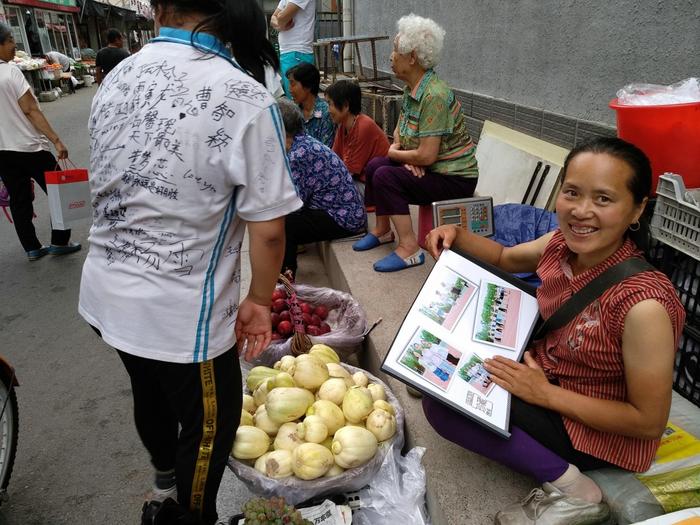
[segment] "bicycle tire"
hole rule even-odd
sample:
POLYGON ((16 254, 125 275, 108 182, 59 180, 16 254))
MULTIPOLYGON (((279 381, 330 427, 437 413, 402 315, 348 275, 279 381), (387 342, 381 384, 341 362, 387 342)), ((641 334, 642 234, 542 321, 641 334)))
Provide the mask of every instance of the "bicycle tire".
MULTIPOLYGON (((0 383, 0 409, 5 405, 5 409, 0 420, 0 491, 4 494, 9 483, 13 469, 17 450, 19 423, 18 404, 15 390, 9 383, 9 378, 2 376, 0 383)), ((2 503, 3 498, 0 497, 0 506, 2 503)))

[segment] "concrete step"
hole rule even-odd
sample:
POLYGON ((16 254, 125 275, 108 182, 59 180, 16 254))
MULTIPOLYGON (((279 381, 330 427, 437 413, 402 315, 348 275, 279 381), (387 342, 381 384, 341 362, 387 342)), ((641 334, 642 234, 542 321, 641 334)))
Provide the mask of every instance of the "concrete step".
MULTIPOLYGON (((382 321, 369 335, 364 353, 360 357, 360 365, 388 383, 405 408, 407 447, 422 446, 428 449, 422 462, 427 472, 427 502, 433 525, 492 524, 495 513, 505 506, 521 499, 536 485, 534 481, 464 449, 440 437, 427 422, 422 411, 421 401, 409 395, 404 384, 380 372, 379 367, 405 316, 433 265, 432 258, 428 255, 426 265, 394 273, 383 274, 375 272, 372 267, 373 262, 390 253, 394 245, 384 245, 366 252, 354 252, 351 248, 352 242, 339 240, 318 245, 332 287, 349 292, 364 306, 369 324, 382 317, 382 321)), ((414 221, 418 209, 412 209, 414 221)), ((493 440, 502 439, 494 434, 493 440)))

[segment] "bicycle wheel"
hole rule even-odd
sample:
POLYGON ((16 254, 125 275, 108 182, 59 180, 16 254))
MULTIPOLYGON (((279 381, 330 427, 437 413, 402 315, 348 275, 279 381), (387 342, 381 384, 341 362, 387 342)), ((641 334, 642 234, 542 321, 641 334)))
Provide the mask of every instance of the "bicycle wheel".
POLYGON ((18 434, 18 407, 16 395, 14 388, 10 388, 8 378, 2 377, 0 383, 0 411, 4 405, 4 411, 0 419, 0 505, 5 498, 6 490, 9 482, 13 467, 16 453, 18 434))

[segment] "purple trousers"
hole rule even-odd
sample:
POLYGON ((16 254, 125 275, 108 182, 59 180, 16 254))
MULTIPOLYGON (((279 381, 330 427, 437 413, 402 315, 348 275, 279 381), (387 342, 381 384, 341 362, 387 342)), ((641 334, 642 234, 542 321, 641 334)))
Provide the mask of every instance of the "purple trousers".
POLYGON ((477 178, 469 178, 453 175, 444 175, 427 171, 423 177, 416 177, 408 169, 386 157, 376 157, 369 162, 365 168, 366 183, 365 192, 365 205, 370 206, 376 206, 376 215, 409 215, 409 204, 426 205, 436 201, 469 197, 473 195, 477 182, 477 178))
POLYGON ((569 463, 576 465, 582 471, 614 466, 607 462, 576 450, 571 443, 560 415, 554 412, 526 403, 513 396, 511 400, 511 438, 505 439, 425 395, 422 402, 425 416, 438 434, 464 448, 502 464, 518 472, 531 476, 539 483, 555 481, 567 470, 569 463))

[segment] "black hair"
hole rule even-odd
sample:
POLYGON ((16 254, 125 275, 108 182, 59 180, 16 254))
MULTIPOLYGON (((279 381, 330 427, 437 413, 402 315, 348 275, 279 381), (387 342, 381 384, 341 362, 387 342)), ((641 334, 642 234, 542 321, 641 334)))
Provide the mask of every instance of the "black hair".
POLYGON ((279 70, 279 59, 273 46, 267 38, 267 28, 263 11, 256 0, 151 0, 151 7, 171 8, 175 14, 198 14, 206 16, 193 30, 191 44, 209 55, 209 51, 198 46, 193 36, 200 32, 212 34, 230 46, 236 61, 244 70, 259 82, 264 84, 265 76, 265 65, 270 65, 274 70, 279 70))
POLYGON ((302 62, 286 71, 286 76, 288 79, 292 79, 300 83, 305 88, 309 89, 314 96, 318 95, 320 87, 320 72, 312 63, 302 62))
POLYGON ((330 99, 336 107, 342 109, 347 103, 350 113, 357 116, 361 111, 361 100, 362 98, 361 89, 358 83, 350 80, 339 80, 327 88, 324 93, 326 99, 330 99))
POLYGON ((10 36, 11 38, 13 34, 9 25, 5 24, 4 22, 0 22, 0 45, 4 45, 10 36))
POLYGON ((122 38, 122 34, 118 29, 114 28, 110 28, 107 32, 106 37, 109 44, 114 43, 121 38, 122 38))
POLYGON ((277 101, 280 111, 286 134, 293 137, 303 132, 303 116, 298 106, 291 101, 285 98, 282 98, 277 101))
MULTIPOLYGON (((632 195, 635 204, 640 204, 650 195, 652 187, 652 173, 650 161, 644 152, 634 145, 619 138, 611 137, 598 137, 577 146, 570 151, 566 158, 562 172, 562 181, 565 180, 567 168, 572 160, 581 153, 587 153, 606 154, 626 163, 633 174, 627 181, 627 187, 632 195)), ((647 208, 639 219, 639 230, 628 230, 628 235, 642 251, 648 252, 650 237, 648 218, 651 209, 647 208)))

